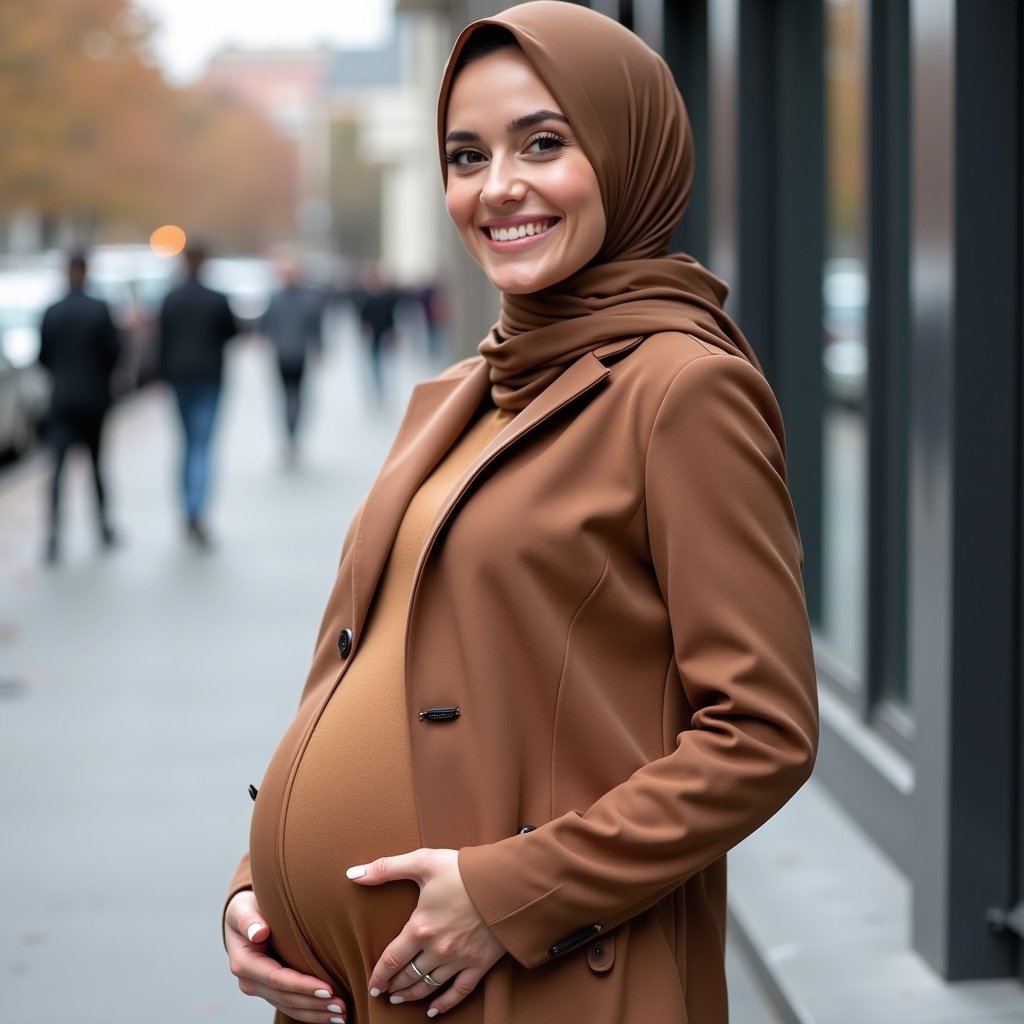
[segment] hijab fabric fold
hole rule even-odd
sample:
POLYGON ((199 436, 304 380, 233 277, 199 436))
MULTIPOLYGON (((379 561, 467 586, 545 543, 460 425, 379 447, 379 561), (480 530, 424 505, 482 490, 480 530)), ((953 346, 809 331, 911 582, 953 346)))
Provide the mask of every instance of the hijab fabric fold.
POLYGON ((665 331, 681 331, 757 365, 756 357, 740 330, 722 310, 728 287, 690 256, 668 253, 669 238, 685 207, 693 176, 693 143, 687 114, 671 73, 663 59, 624 26, 590 9, 557 0, 534 0, 469 25, 457 39, 442 82, 438 106, 438 138, 445 180, 444 141, 448 100, 460 52, 468 40, 482 25, 499 25, 509 30, 569 121, 597 176, 608 227, 602 249, 587 266, 552 287, 526 295, 502 294, 500 319, 478 348, 489 365, 493 399, 499 407, 520 411, 570 364, 593 349, 665 331))

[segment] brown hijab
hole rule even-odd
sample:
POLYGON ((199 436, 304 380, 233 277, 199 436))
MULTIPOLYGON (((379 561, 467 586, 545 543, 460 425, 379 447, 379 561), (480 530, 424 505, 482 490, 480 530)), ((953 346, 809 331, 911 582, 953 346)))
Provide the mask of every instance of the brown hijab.
POLYGON ((653 333, 679 330, 758 365, 750 346, 722 309, 728 287, 691 257, 667 252, 670 235, 685 208, 693 176, 693 145, 687 113, 665 61, 634 34, 610 18, 573 3, 535 0, 469 25, 458 37, 443 77, 438 104, 438 138, 445 181, 444 140, 448 99, 460 52, 472 34, 483 25, 499 25, 509 30, 568 118, 598 178, 608 223, 604 245, 593 261, 572 276, 540 292, 522 295, 502 294, 500 319, 478 348, 490 365, 493 401, 500 407, 517 410, 525 407, 572 362, 589 351, 619 342, 625 348, 653 333))

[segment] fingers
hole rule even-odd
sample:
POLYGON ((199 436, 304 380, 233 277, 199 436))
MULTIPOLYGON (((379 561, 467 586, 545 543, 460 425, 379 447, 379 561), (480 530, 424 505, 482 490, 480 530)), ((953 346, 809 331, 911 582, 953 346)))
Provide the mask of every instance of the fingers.
POLYGON ((460 1003, 475 990, 480 981, 491 965, 484 967, 467 968, 459 972, 450 986, 433 1001, 427 1011, 427 1017, 433 1017, 450 1010, 460 1003))
POLYGON ((267 942, 270 936, 269 926, 259 913, 254 894, 244 890, 231 899, 226 910, 224 929, 230 969, 238 980, 239 988, 244 994, 263 999, 292 1019, 313 1024, 344 1024, 348 1016, 344 1001, 334 996, 329 984, 320 979, 289 968, 267 954, 267 942))
POLYGON ((459 872, 457 851, 422 849, 408 854, 383 859, 351 869, 346 873, 353 881, 374 885, 397 879, 413 879, 421 888, 415 910, 398 936, 385 948, 369 979, 370 994, 376 998, 386 993, 393 1003, 432 998, 430 1016, 435 1016, 464 1000, 505 951, 479 914, 468 895, 459 872))
POLYGON ((318 997, 304 996, 288 992, 281 992, 258 985, 240 980, 239 987, 244 994, 262 999, 279 1011, 288 1019, 316 1024, 346 1024, 348 1018, 347 1005, 338 997, 318 997))
POLYGON ((429 997, 437 994, 438 989, 449 981, 456 974, 456 968, 450 965, 438 964, 428 969, 426 955, 420 954, 392 979, 389 990, 389 1002, 400 1003, 429 997))
POLYGON ((450 1010, 467 998, 475 989, 491 965, 465 968, 455 973, 449 968, 441 966, 424 973, 437 983, 437 987, 433 987, 418 979, 415 983, 404 989, 392 991, 388 997, 391 1004, 399 1004, 424 998, 434 997, 427 1011, 427 1016, 432 1018, 450 1010), (451 984, 444 987, 450 980, 451 984))
POLYGON ((369 864, 353 866, 346 870, 346 876, 361 885, 377 885, 396 880, 412 880, 422 885, 423 875, 429 864, 430 855, 433 851, 421 849, 405 854, 380 858, 369 864))
POLYGON ((235 895, 228 904, 225 916, 225 926, 247 937, 250 942, 265 942, 269 937, 270 929, 259 913, 254 893, 250 890, 243 890, 235 895))

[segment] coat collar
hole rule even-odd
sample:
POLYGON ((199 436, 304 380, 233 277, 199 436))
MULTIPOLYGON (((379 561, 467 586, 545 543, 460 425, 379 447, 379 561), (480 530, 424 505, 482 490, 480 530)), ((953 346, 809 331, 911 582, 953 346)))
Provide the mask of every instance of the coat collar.
MULTIPOLYGON (((354 543, 352 568, 353 626, 359 637, 375 591, 402 518, 416 490, 461 435, 491 389, 487 362, 480 360, 465 377, 441 378, 419 385, 414 390, 398 434, 378 478, 364 504, 354 543)), ((609 373, 596 352, 589 352, 571 365, 540 395, 511 421, 470 465, 440 509, 427 534, 423 551, 428 552, 434 539, 479 472, 497 456, 513 446, 559 410, 599 384, 609 373)))

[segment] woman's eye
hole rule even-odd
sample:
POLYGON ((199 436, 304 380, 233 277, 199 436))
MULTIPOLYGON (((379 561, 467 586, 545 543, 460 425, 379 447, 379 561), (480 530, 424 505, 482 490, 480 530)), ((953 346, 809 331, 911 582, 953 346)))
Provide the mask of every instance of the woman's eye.
POLYGON ((449 165, 460 166, 468 166, 484 161, 484 155, 478 151, 471 149, 460 149, 446 153, 445 160, 449 165))
POLYGON ((557 134, 548 132, 531 137, 527 145, 527 151, 536 154, 547 155, 553 153, 567 145, 566 140, 557 134))

